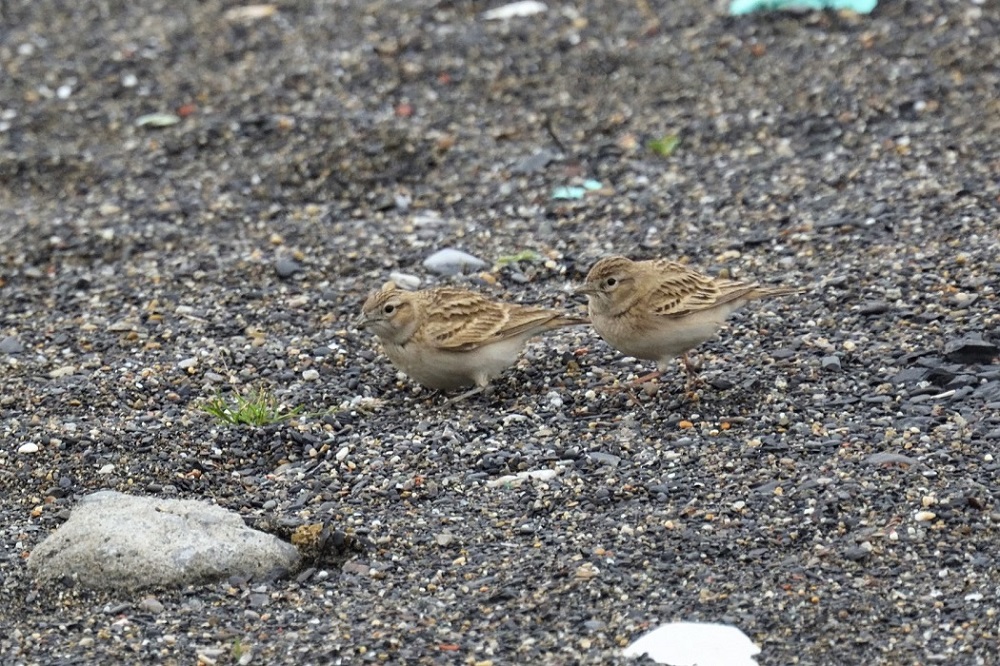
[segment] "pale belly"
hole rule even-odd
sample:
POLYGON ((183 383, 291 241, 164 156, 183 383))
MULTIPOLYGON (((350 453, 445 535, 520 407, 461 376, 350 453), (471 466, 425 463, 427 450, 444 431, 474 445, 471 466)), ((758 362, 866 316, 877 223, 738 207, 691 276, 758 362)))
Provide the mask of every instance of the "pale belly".
POLYGON ((593 322, 594 328, 607 343, 624 354, 642 359, 654 360, 662 364, 696 347, 712 337, 731 310, 727 309, 706 311, 680 318, 650 318, 642 322, 627 324, 618 318, 594 317, 593 322))
POLYGON ((515 363, 523 344, 521 340, 513 339, 494 343, 469 351, 456 351, 433 349, 416 350, 413 345, 383 344, 384 351, 395 366, 413 380, 423 385, 440 390, 450 390, 474 385, 485 386, 495 377, 515 363))

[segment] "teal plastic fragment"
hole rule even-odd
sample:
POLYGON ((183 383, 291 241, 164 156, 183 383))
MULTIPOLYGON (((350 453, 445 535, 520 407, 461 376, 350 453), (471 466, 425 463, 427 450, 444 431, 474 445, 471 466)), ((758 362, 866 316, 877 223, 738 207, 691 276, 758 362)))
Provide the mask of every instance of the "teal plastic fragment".
POLYGON ((877 0, 732 0, 729 9, 730 15, 740 15, 758 11, 793 10, 817 10, 830 9, 838 11, 847 10, 862 14, 870 13, 877 4, 877 0))
POLYGON ((583 186, 586 190, 597 190, 602 188, 604 186, 600 182, 592 179, 587 179, 589 180, 584 181, 583 186))
POLYGON ((581 199, 585 196, 586 190, 582 187, 556 187, 552 193, 552 198, 566 200, 581 199))

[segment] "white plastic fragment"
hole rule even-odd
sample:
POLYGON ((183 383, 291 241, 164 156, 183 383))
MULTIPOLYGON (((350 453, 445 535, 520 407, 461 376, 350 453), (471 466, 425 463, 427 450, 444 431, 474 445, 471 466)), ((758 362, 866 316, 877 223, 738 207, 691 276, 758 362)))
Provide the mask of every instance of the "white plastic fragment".
POLYGON ((760 666, 753 657, 761 651, 741 630, 733 626, 711 623, 676 622, 663 625, 645 634, 624 649, 623 654, 627 657, 639 657, 646 654, 657 663, 673 666, 760 666))
POLYGON ((554 478, 558 473, 558 469, 544 469, 540 470, 526 471, 511 475, 506 475, 487 482, 487 487, 491 488, 509 485, 516 486, 529 479, 544 481, 554 478))
POLYGON ((513 18, 529 17, 547 11, 548 7, 545 3, 534 0, 521 0, 483 12, 482 17, 487 20, 507 20, 513 18))

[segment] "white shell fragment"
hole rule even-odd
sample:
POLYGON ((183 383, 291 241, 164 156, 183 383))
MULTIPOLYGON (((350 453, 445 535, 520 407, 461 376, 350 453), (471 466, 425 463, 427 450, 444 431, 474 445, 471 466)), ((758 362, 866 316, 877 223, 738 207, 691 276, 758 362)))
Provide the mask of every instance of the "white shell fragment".
POLYGON ((753 657, 761 651, 741 630, 733 626, 710 623, 676 622, 663 625, 645 634, 624 649, 623 654, 627 657, 639 657, 646 654, 657 663, 673 666, 760 666, 753 657))
POLYGON ((547 11, 548 7, 545 3, 534 0, 521 0, 489 10, 483 13, 482 17, 487 20, 505 20, 513 18, 529 17, 547 11))

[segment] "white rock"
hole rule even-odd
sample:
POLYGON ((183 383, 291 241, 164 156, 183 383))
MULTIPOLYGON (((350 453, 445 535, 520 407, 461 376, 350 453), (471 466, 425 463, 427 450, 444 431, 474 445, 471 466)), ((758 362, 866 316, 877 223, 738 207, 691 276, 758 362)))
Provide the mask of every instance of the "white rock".
POLYGON ((422 280, 417 276, 400 272, 391 272, 389 276, 389 280, 395 283, 399 288, 407 290, 415 290, 419 288, 422 280))
POLYGON ((39 448, 38 444, 33 442, 29 442, 21 445, 18 449, 18 453, 29 454, 38 452, 39 448))
POLYGON ((528 17, 547 11, 548 7, 545 3, 535 0, 521 0, 483 12, 482 17, 487 20, 505 20, 513 18, 528 17))
POLYGON ((623 654, 627 657, 639 657, 646 654, 655 662, 672 666, 759 666, 753 656, 760 653, 760 649, 738 628, 727 625, 708 623, 676 622, 663 625, 645 634, 624 649, 623 654))
POLYGON ((537 470, 520 472, 514 475, 506 475, 490 481, 486 485, 491 488, 509 485, 516 486, 524 482, 525 480, 532 479, 544 481, 554 478, 558 473, 558 469, 544 469, 542 470, 537 470))
POLYGON ((224 580, 233 575, 261 576, 277 567, 295 569, 300 559, 295 547, 269 534, 248 528, 239 514, 205 502, 188 500, 167 500, 150 497, 135 497, 112 491, 101 491, 87 496, 74 508, 68 520, 33 550, 28 560, 28 569, 39 583, 57 582, 69 577, 85 588, 127 591, 146 587, 173 588, 210 581, 224 580))
POLYGON ((465 252, 452 248, 444 248, 434 253, 423 261, 423 266, 430 271, 443 275, 455 275, 466 272, 480 270, 488 266, 487 262, 465 252))
POLYGON ((302 372, 302 376, 305 381, 314 381, 318 379, 320 375, 318 371, 314 369, 308 369, 302 372))

